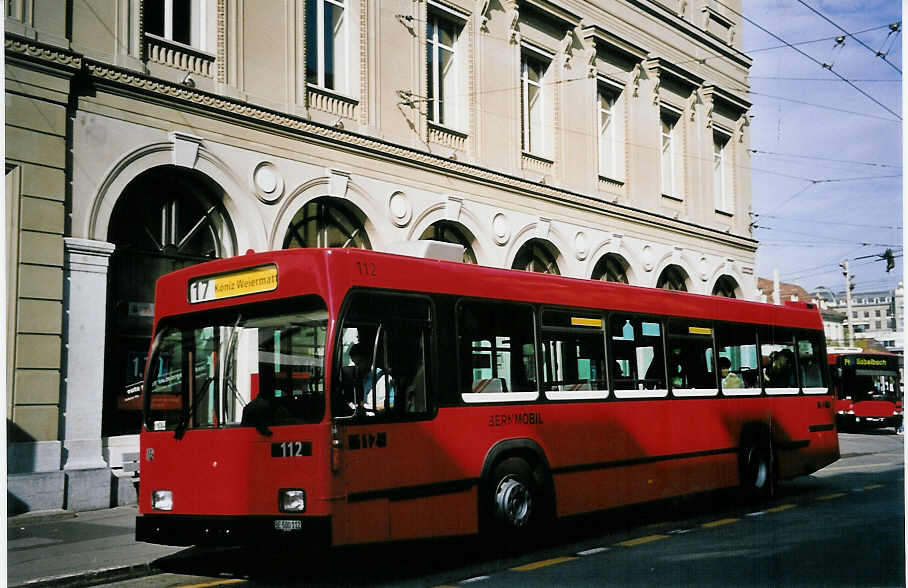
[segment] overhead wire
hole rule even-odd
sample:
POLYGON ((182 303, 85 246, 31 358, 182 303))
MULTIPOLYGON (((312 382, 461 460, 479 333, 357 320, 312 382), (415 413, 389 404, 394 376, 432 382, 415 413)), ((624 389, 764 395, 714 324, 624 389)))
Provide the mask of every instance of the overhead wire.
POLYGON ((748 149, 752 154, 785 157, 839 163, 877 167, 902 169, 902 165, 889 164, 873 162, 867 162, 852 160, 847 160, 808 155, 776 152, 758 149, 748 149))
POLYGON ((793 45, 778 35, 767 29, 745 15, 730 7, 720 0, 712 0, 717 4, 722 6, 731 12, 750 23, 757 28, 780 42, 785 44, 793 50, 844 81, 850 86, 883 109, 894 116, 899 120, 902 120, 902 116, 878 100, 830 67, 827 67, 821 62, 799 48, 793 45))
POLYGON ((843 32, 849 37, 856 41, 876 56, 880 58, 898 72, 902 74, 902 70, 894 64, 886 59, 885 55, 871 48, 853 34, 849 32, 833 21, 821 12, 813 7, 803 0, 798 0, 798 2, 843 32))

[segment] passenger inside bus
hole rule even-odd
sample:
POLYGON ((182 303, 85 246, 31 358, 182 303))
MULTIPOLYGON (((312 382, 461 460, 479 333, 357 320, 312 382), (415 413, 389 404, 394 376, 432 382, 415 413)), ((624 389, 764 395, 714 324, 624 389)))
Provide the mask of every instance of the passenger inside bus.
POLYGON ((768 387, 777 388, 786 388, 797 387, 793 353, 790 349, 784 348, 774 352, 770 356, 767 371, 768 387))
POLYGON ((742 378, 736 373, 731 370, 731 361, 728 357, 720 356, 719 359, 719 364, 722 381, 722 389, 742 388, 744 385, 742 378))

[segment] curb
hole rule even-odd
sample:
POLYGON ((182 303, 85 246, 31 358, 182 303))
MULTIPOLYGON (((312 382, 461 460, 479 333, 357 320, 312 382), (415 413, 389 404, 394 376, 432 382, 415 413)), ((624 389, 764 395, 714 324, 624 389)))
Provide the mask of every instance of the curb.
POLYGON ((23 526, 76 518, 77 516, 75 512, 67 510, 48 510, 46 511, 35 511, 12 516, 8 517, 8 528, 11 527, 23 526))
POLYGON ((92 586, 102 583, 127 580, 159 574, 161 571, 149 563, 81 572, 75 574, 36 579, 17 584, 11 584, 9 588, 43 588, 47 587, 64 588, 72 588, 92 586))

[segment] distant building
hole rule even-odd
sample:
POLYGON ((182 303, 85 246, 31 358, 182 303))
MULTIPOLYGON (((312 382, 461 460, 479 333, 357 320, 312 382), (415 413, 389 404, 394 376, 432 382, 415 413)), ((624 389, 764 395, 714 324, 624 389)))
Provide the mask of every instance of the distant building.
MULTIPOLYGON (((904 306, 903 287, 900 282, 896 289, 852 293, 850 322, 854 325, 854 339, 875 339, 889 351, 898 352, 904 349, 904 306)), ((845 292, 816 292, 813 297, 822 300, 826 308, 847 313, 845 292)))
MULTIPOLYGON (((798 285, 789 283, 779 282, 779 298, 781 303, 788 301, 800 301, 807 302, 814 299, 805 289, 798 285)), ((764 302, 773 302, 773 279, 758 278, 757 283, 757 288, 763 298, 764 302)))

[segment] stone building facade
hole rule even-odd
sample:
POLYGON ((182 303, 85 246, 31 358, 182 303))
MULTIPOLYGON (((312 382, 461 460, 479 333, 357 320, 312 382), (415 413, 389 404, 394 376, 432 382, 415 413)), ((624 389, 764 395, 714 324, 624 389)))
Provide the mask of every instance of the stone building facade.
POLYGON ((466 262, 754 299, 755 242, 751 233, 747 71, 752 61, 740 51, 740 0, 562 0, 12 0, 5 2, 6 194, 8 285, 6 373, 10 510, 96 508, 132 500, 130 484, 117 482, 125 457, 137 450, 138 412, 124 391, 140 379, 150 337, 154 279, 165 272, 208 259, 257 250, 304 246, 356 246, 388 251, 398 242, 430 238, 463 243, 466 262))

